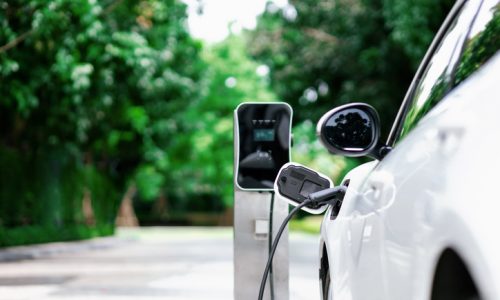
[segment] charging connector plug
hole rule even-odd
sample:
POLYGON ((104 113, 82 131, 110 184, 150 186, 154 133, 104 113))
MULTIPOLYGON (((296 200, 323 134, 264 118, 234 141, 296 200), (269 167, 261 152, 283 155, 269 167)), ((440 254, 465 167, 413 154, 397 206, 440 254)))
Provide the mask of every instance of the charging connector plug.
POLYGON ((346 192, 347 188, 344 186, 340 186, 326 189, 313 193, 309 194, 308 198, 311 202, 321 206, 326 204, 327 205, 338 206, 338 202, 342 202, 346 192))
POLYGON ((339 187, 330 188, 313 193, 309 194, 308 201, 312 201, 316 205, 321 206, 326 205, 330 205, 332 208, 330 218, 330 220, 335 220, 338 215, 343 202, 343 201, 347 188, 346 186, 337 186, 339 187))

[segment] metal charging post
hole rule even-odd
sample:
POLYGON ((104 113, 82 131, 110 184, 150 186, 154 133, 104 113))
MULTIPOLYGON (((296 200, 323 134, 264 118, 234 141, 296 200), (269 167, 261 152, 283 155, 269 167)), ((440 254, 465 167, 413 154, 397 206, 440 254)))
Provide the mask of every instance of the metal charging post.
MULTIPOLYGON (((254 300, 258 298, 259 288, 266 263, 269 256, 270 248, 269 232, 272 232, 273 241, 279 227, 288 214, 288 205, 282 201, 273 201, 273 187, 274 181, 282 165, 290 161, 292 108, 286 103, 273 102, 265 103, 241 103, 234 112, 234 264, 234 300, 254 300)), ((288 229, 283 234, 275 254, 271 276, 268 277, 264 299, 288 300, 289 296, 289 267, 288 244, 288 229)))

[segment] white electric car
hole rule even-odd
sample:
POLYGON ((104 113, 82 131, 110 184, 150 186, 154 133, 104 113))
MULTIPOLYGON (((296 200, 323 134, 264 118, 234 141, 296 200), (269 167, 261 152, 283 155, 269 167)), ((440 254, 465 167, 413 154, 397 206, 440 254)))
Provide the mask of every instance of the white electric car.
POLYGON ((358 103, 345 105, 328 112, 318 123, 319 136, 323 143, 331 152, 348 156, 372 156, 375 160, 355 168, 344 178, 342 184, 348 187, 340 210, 328 208, 321 227, 320 278, 323 299, 345 300, 470 299, 500 299, 500 51, 500 5, 498 0, 469 0, 456 3, 429 49, 405 97, 387 142, 380 141, 378 115, 369 105, 358 103))

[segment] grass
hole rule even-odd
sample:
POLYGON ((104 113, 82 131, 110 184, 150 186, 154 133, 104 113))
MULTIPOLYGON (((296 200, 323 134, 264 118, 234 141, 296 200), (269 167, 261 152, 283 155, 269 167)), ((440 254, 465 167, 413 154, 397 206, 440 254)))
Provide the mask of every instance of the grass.
POLYGON ((312 234, 319 234, 320 232, 321 223, 323 218, 323 216, 309 216, 299 219, 292 219, 290 223, 289 222, 289 227, 290 231, 295 232, 302 232, 312 234))
POLYGON ((90 227, 83 225, 75 225, 60 227, 50 226, 34 225, 32 226, 27 226, 11 228, 0 227, 0 248, 5 247, 25 245, 64 241, 84 240, 96 237, 113 235, 114 231, 114 225, 103 225, 94 227, 90 227))

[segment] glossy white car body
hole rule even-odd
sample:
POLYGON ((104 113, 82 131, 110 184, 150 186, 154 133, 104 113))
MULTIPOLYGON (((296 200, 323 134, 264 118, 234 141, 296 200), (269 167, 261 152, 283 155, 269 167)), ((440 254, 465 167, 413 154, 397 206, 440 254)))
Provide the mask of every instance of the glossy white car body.
POLYGON ((441 255, 447 248, 455 251, 467 266, 483 299, 500 299, 500 222, 499 215, 500 157, 498 153, 500 146, 500 54, 497 54, 489 63, 453 92, 429 113, 425 120, 381 161, 375 161, 360 166, 349 173, 344 180, 350 179, 349 187, 341 210, 335 220, 330 220, 330 210, 326 213, 322 226, 321 235, 328 254, 333 299, 429 299, 436 266, 441 255))
MULTIPOLYGON (((336 219, 331 221, 331 208, 326 212, 321 229, 321 256, 328 259, 327 265, 329 272, 329 294, 326 299, 345 300, 430 299, 438 265, 445 253, 453 252, 465 266, 477 290, 479 299, 500 299, 500 204, 500 175, 500 52, 496 53, 487 63, 452 91, 423 118, 418 124, 384 159, 364 164, 353 170, 343 179, 350 183, 341 209, 336 219)), ((445 276, 458 276, 453 269, 438 269, 445 276)))

